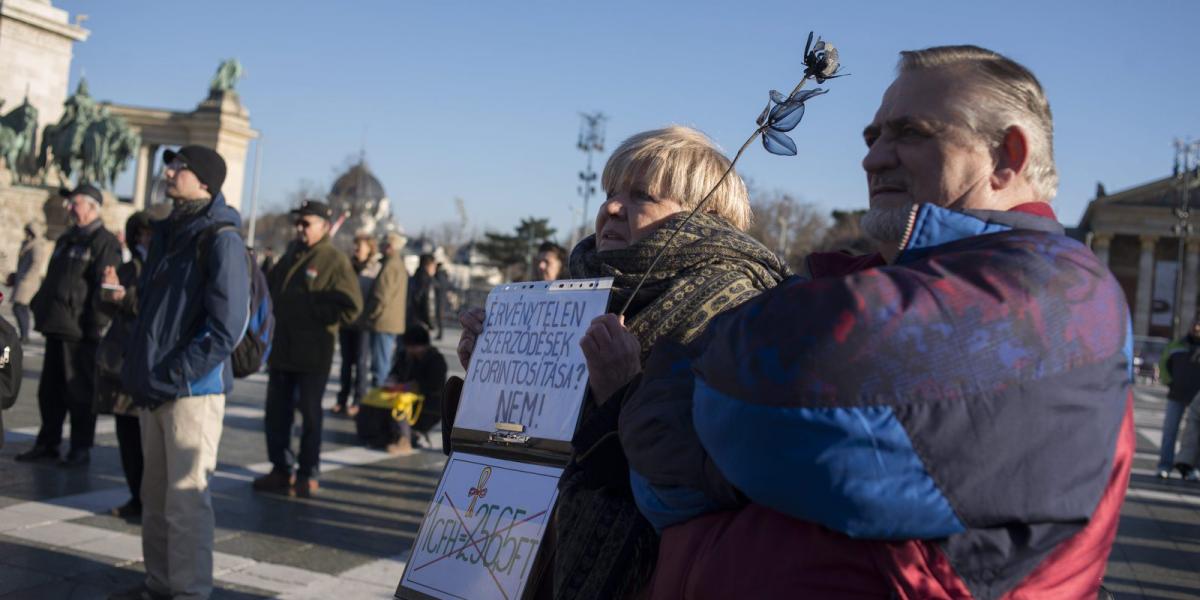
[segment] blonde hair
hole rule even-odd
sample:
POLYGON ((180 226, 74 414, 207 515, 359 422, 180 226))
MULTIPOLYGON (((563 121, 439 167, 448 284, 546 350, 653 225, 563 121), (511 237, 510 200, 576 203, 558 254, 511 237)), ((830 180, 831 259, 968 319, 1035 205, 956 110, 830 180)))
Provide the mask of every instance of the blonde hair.
POLYGON ((1027 68, 998 53, 972 45, 957 45, 902 52, 898 68, 899 73, 930 69, 960 69, 974 78, 976 84, 959 108, 968 128, 988 143, 998 146, 1008 128, 1019 124, 1028 135, 1029 159, 1025 175, 1041 199, 1048 202, 1057 194, 1058 176, 1053 153, 1053 122, 1048 100, 1040 83, 1027 68))
MULTIPOLYGON (((609 196, 626 192, 641 191, 657 199, 667 198, 677 201, 687 210, 693 209, 717 183, 730 165, 730 161, 706 135, 695 129, 682 126, 670 126, 665 128, 638 133, 625 140, 614 152, 605 166, 600 183, 609 196)), ((740 231, 746 231, 750 226, 752 215, 747 188, 741 177, 733 170, 709 199, 705 210, 723 218, 740 231)))

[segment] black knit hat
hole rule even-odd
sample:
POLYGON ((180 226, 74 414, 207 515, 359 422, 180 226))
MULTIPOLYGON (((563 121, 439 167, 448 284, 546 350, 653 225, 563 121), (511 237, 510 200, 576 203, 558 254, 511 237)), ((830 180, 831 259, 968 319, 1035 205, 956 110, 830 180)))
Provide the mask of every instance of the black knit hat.
POLYGON ((187 169, 193 172, 199 181, 206 186, 211 196, 215 197, 220 191, 226 176, 226 164, 222 157, 215 151, 207 147, 196 145, 183 146, 179 151, 165 150, 163 156, 164 164, 169 164, 178 158, 185 164, 187 169))
POLYGON ((82 183, 74 189, 62 188, 59 189, 59 195, 64 198, 68 199, 76 195, 85 195, 92 198, 99 204, 103 205, 103 195, 99 189, 87 183, 82 183))

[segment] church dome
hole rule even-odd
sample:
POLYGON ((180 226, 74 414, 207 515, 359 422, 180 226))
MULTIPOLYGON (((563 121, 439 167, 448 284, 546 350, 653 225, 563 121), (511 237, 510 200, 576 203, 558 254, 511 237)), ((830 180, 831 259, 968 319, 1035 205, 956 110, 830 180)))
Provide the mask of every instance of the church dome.
POLYGON ((336 179, 330 190, 330 198, 335 199, 360 200, 381 200, 387 197, 383 187, 379 181, 366 166, 364 162, 360 161, 336 179))

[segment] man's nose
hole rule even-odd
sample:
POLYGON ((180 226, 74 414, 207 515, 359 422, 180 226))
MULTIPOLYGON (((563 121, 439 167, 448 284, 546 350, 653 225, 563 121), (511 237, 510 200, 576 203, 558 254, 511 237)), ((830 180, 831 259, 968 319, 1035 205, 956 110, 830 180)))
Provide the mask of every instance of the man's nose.
POLYGON ((603 209, 606 214, 613 217, 623 217, 624 213, 624 203, 617 196, 606 200, 603 206, 603 209))
POLYGON ((896 167, 896 158, 894 145, 881 138, 877 140, 869 147, 867 152, 862 161, 862 168, 868 173, 872 173, 891 169, 896 167))

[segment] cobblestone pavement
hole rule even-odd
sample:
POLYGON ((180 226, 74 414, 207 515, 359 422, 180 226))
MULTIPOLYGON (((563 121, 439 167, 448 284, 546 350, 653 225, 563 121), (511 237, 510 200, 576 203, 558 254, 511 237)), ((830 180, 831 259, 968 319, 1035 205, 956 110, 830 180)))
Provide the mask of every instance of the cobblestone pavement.
MULTIPOLYGON (((253 494, 248 481, 268 469, 261 423, 266 376, 258 375, 238 381, 227 405, 217 473, 212 484, 217 520, 215 567, 218 599, 281 598, 391 598, 401 575, 406 554, 445 461, 437 449, 400 459, 358 447, 350 420, 329 416, 325 420, 320 495, 308 500, 253 494)), ((22 392, 18 404, 4 415, 8 441, 0 453, 0 600, 104 598, 109 592, 136 584, 142 576, 139 524, 106 515, 127 499, 111 417, 101 417, 91 464, 87 469, 65 470, 54 466, 17 463, 11 457, 29 446, 38 424, 36 393, 43 346, 36 339, 28 348, 22 392)), ((1117 542, 1110 561, 1105 584, 1121 598, 1200 598, 1200 485, 1153 478, 1165 398, 1162 388, 1137 388, 1138 454, 1117 542)), ((459 372, 453 351, 458 331, 448 331, 445 341, 437 343, 454 371, 459 372)), ((327 390, 326 404, 331 405, 339 382, 334 376, 327 390)))

